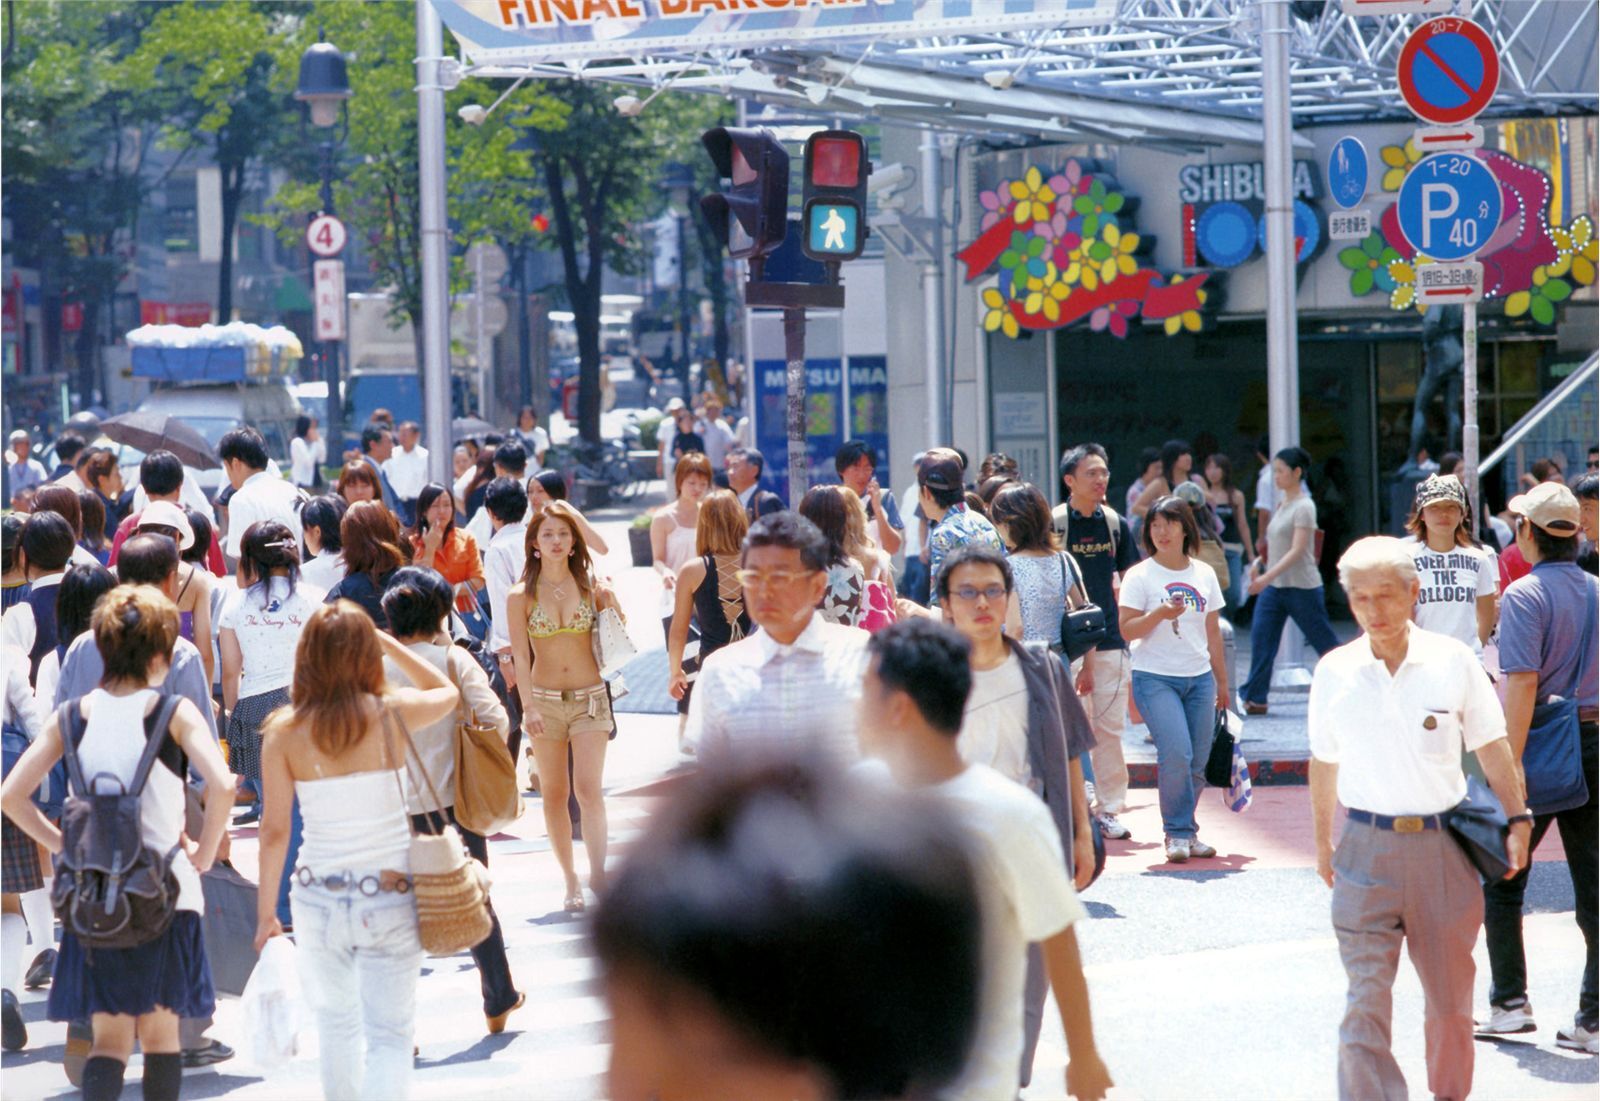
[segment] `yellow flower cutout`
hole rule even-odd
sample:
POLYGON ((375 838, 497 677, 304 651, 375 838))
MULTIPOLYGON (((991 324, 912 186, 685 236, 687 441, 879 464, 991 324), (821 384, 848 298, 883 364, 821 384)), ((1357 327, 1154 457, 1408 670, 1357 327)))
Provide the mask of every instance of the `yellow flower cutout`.
POLYGON ((1045 274, 1041 276, 1031 276, 1026 280, 1025 287, 1027 293, 1024 298, 1024 312, 1029 315, 1035 315, 1041 312, 1044 308, 1049 288, 1058 281, 1058 273, 1053 263, 1047 265, 1045 274))
POLYGON ((985 331, 990 332, 998 330, 1003 331, 1005 335, 1014 339, 1019 336, 1020 328, 1015 317, 1011 312, 1007 301, 997 288, 990 287, 984 290, 981 297, 986 310, 983 324, 985 331))
MULTIPOLYGON (((1200 312, 1195 308, 1164 319, 1163 327, 1167 336, 1177 335, 1181 330, 1197 333, 1202 329, 1203 322, 1200 312)), ((1195 292, 1196 301, 1202 304, 1207 300, 1207 291, 1202 288, 1195 292)), ((1174 274, 1169 285, 1175 286, 1183 283, 1183 276, 1174 274)))
POLYGON ((1102 238, 1111 250, 1111 254, 1100 266, 1100 278, 1107 283, 1114 281, 1118 274, 1133 275, 1138 269, 1138 263, 1133 254, 1140 244, 1138 235, 1131 232, 1122 232, 1115 223, 1108 223, 1102 231, 1102 238))
POLYGON ((1381 182, 1382 189, 1386 191, 1397 191, 1410 167, 1420 159, 1421 153, 1412 140, 1408 139, 1403 146, 1385 146, 1380 149, 1380 158, 1387 167, 1381 182))
POLYGON ((1393 310, 1404 310, 1415 306, 1419 313, 1425 310, 1425 304, 1417 299, 1415 288, 1416 276, 1416 268, 1433 262, 1419 252, 1411 262, 1400 258, 1389 263, 1387 271, 1390 277, 1395 283, 1395 287, 1390 296, 1390 305, 1393 310))
POLYGON ((1047 185, 1038 167, 1030 167, 1022 180, 1014 181, 1010 184, 1010 193, 1016 203, 1013 209, 1013 219, 1019 225, 1025 225, 1031 222, 1048 222, 1051 216, 1051 206, 1057 198, 1056 193, 1047 185))
POLYGON ((1596 239, 1593 223, 1588 215, 1579 215, 1565 230, 1553 229, 1550 234, 1559 254, 1556 261, 1546 266, 1549 277, 1564 277, 1570 272, 1572 281, 1581 286, 1593 285, 1596 277, 1596 262, 1600 260, 1600 240, 1596 239))

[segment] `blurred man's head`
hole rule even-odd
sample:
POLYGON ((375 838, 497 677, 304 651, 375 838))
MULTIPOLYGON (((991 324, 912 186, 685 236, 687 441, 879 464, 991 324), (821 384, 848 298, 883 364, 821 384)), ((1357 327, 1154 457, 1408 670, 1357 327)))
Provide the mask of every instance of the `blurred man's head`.
POLYGON ((955 826, 941 805, 810 764, 780 761, 706 772, 690 779, 655 819, 603 897, 593 929, 613 1021, 609 1095, 617 1101, 698 1101, 703 1098, 775 1101, 933 1096, 961 1070, 974 1035, 980 979, 980 917, 970 867, 955 826))
POLYGON ((960 731, 971 686, 970 647, 966 638, 950 626, 924 617, 909 617, 872 635, 869 644, 870 659, 859 704, 859 729, 862 753, 884 759, 898 780, 906 784, 916 772, 916 759, 932 738, 953 744, 960 731))

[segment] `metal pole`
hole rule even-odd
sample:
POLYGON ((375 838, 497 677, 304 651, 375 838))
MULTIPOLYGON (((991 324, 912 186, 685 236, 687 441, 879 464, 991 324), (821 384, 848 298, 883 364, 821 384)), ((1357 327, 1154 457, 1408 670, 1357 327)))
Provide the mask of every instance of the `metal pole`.
POLYGON ((686 250, 686 233, 687 217, 680 213, 675 215, 677 237, 679 326, 681 334, 680 341, 680 368, 684 399, 692 407, 694 403, 690 393, 690 362, 691 358, 690 335, 690 317, 688 301, 686 250))
POLYGON ((925 350, 926 429, 918 448, 933 445, 949 445, 953 443, 946 433, 943 406, 945 347, 942 196, 941 191, 942 156, 936 134, 926 131, 920 148, 922 159, 922 213, 929 221, 929 244, 933 258, 922 269, 923 310, 925 350))
POLYGON ((532 405, 532 365, 528 281, 528 267, 530 260, 530 248, 525 244, 520 247, 518 255, 517 287, 518 291, 518 330, 519 334, 518 349, 518 389, 520 406, 532 405))
POLYGON ((806 330, 806 312, 804 307, 791 307, 784 308, 784 329, 786 372, 786 416, 788 451, 789 507, 796 510, 808 487, 809 475, 806 448, 806 431, 805 414, 806 392, 805 342, 806 330))
POLYGON ((1477 532, 1481 518, 1479 482, 1480 437, 1478 415, 1478 363, 1477 303, 1469 302, 1463 305, 1463 414, 1462 445, 1469 509, 1473 530, 1477 532))
POLYGON ((492 421, 489 397, 491 346, 485 332, 487 291, 485 285, 485 249, 480 245, 474 254, 475 266, 475 352, 478 393, 478 416, 487 421, 492 421))
POLYGON ((1287 0, 1263 0, 1259 8, 1262 14, 1263 109, 1267 283, 1267 347, 1269 434, 1273 451, 1299 444, 1299 411, 1297 329, 1295 294, 1295 242, 1293 230, 1292 127, 1290 96, 1289 38, 1292 33, 1287 0))
MULTIPOLYGON (((343 465, 343 420, 339 341, 322 341, 323 370, 327 391, 325 423, 321 426, 329 459, 333 465, 343 465)), ((323 213, 335 215, 332 186, 334 144, 331 139, 321 144, 321 204, 323 213)))
POLYGON ((444 100, 445 90, 438 77, 443 57, 442 26, 432 0, 416 0, 417 48, 417 78, 422 292, 424 429, 429 448, 429 479, 448 483, 451 471, 450 422, 451 418, 448 266, 449 232, 447 218, 444 100))

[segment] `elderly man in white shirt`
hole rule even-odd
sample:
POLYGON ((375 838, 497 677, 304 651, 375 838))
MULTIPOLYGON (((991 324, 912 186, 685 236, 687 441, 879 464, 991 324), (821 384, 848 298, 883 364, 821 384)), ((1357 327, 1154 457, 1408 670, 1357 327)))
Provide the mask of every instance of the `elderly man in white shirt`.
POLYGON ((415 503, 428 480, 428 450, 420 445, 421 431, 415 421, 405 421, 398 426, 397 435, 399 445, 381 465, 398 500, 400 517, 407 523, 415 523, 415 503))
POLYGON ((849 764, 858 758, 856 705, 861 696, 869 635, 860 629, 824 622, 815 610, 826 586, 827 543, 814 524, 787 509, 764 517, 752 526, 745 540, 739 574, 746 608, 759 631, 706 657, 691 700, 684 742, 702 756, 711 758, 736 751, 818 749, 838 763, 849 764))
POLYGON ((237 561, 244 534, 253 523, 264 520, 275 520, 288 526, 297 542, 303 537, 299 510, 305 498, 292 484, 268 470, 269 462, 263 438, 254 427, 244 426, 227 431, 219 442, 218 455, 229 483, 235 491, 228 503, 228 527, 222 550, 230 560, 237 561))
POLYGON ((1318 873, 1332 889, 1332 918, 1348 980, 1348 998, 1339 1038, 1338 1096, 1349 1101, 1407 1096, 1405 1080, 1390 1048, 1391 995, 1403 940, 1425 992, 1428 1093, 1439 1098, 1466 1098, 1472 1085, 1474 949, 1484 912, 1480 877, 1444 820, 1469 792, 1461 766, 1462 751, 1474 752, 1511 823, 1504 846, 1509 878, 1526 864, 1531 826, 1498 698, 1470 649, 1460 641, 1419 628, 1409 620, 1420 582, 1408 546, 1391 536, 1357 540, 1340 559, 1338 573, 1363 636, 1324 655, 1314 673, 1309 702, 1310 778, 1318 873), (1337 802, 1346 806, 1348 820, 1335 851, 1332 837, 1337 802))

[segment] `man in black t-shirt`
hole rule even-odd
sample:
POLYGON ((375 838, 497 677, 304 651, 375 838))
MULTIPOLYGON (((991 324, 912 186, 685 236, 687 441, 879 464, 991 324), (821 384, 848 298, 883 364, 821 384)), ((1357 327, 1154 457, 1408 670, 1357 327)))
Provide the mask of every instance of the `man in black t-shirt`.
POLYGON ((1105 502, 1110 477, 1107 453, 1099 443, 1085 443, 1066 451, 1059 470, 1069 499, 1053 510, 1053 527, 1080 568, 1089 600, 1106 611, 1107 635, 1097 648, 1074 663, 1075 686, 1095 731, 1096 743, 1090 755, 1094 778, 1094 813, 1105 837, 1116 840, 1131 836, 1116 816, 1125 808, 1128 778, 1122 743, 1131 673, 1128 651, 1118 625, 1116 590, 1121 575, 1139 560, 1127 521, 1105 502))

